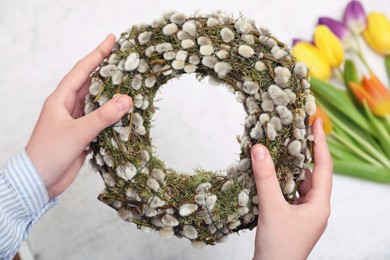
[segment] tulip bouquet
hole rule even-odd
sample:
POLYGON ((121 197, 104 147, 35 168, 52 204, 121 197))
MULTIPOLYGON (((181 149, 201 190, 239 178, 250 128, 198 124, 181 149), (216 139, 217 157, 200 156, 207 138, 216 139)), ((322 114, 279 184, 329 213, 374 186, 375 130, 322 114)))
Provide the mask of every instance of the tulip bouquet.
POLYGON ((312 91, 316 94, 317 112, 314 117, 322 117, 324 122, 324 129, 328 136, 327 140, 330 148, 334 163, 334 169, 336 173, 358 177, 379 182, 390 183, 390 92, 374 73, 362 52, 361 43, 363 38, 370 48, 383 57, 386 70, 390 81, 390 22, 384 13, 374 12, 366 14, 362 4, 358 1, 351 1, 346 7, 342 21, 326 17, 320 17, 314 32, 313 42, 294 39, 293 55, 299 60, 306 63, 310 69, 312 91))

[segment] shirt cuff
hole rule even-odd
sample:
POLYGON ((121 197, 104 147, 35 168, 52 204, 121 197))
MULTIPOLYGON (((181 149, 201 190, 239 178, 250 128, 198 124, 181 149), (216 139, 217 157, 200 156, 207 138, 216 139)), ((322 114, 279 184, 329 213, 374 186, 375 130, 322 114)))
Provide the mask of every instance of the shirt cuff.
POLYGON ((28 219, 31 219, 30 225, 34 224, 39 218, 42 215, 50 208, 56 204, 56 199, 49 200, 48 193, 43 181, 28 155, 25 149, 22 149, 10 160, 6 166, 7 173, 13 173, 8 176, 10 184, 14 187, 18 197, 25 209, 28 219))

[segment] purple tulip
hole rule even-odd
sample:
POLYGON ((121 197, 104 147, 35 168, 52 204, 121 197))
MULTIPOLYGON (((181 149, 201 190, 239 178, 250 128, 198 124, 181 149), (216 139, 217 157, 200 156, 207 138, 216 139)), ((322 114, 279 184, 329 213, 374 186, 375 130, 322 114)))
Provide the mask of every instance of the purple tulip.
POLYGON ((327 26, 341 41, 345 47, 349 47, 351 44, 353 37, 351 31, 342 23, 334 19, 326 17, 320 17, 317 24, 321 24, 327 26))
POLYGON ((298 43, 304 40, 300 38, 293 38, 292 42, 292 46, 294 46, 298 43))
POLYGON ((355 0, 349 2, 346 8, 344 13, 343 20, 344 23, 353 33, 358 34, 362 33, 365 29, 367 25, 366 15, 364 9, 362 5, 359 1, 355 0))
POLYGON ((302 42, 307 42, 313 45, 315 44, 313 43, 315 42, 306 40, 299 38, 293 38, 292 42, 292 46, 295 46, 297 43, 302 42))

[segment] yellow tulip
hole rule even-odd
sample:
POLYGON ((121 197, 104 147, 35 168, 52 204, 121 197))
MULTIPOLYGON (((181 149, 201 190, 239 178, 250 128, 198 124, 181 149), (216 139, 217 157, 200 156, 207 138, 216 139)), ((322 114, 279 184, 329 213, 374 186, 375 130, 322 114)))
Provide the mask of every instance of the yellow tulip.
POLYGON ((383 55, 390 55, 390 22, 387 18, 383 13, 375 12, 370 12, 367 17, 367 27, 363 33, 364 38, 370 47, 375 51, 383 55))
POLYGON ((315 45, 319 50, 319 51, 323 53, 330 66, 336 68, 340 66, 344 59, 344 52, 342 44, 338 37, 325 25, 318 25, 315 30, 314 35, 314 41, 315 45))
POLYGON ((303 62, 307 65, 310 70, 310 75, 319 79, 328 80, 331 76, 331 71, 330 66, 325 57, 316 47, 309 43, 301 41, 294 45, 293 50, 293 56, 299 61, 303 62))

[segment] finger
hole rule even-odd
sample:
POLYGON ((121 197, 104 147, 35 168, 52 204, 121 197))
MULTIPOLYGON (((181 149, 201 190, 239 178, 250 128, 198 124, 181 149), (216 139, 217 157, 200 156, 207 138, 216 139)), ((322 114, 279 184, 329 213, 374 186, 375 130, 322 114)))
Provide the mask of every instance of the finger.
POLYGON ((326 136, 323 130, 321 118, 317 118, 313 124, 313 132, 315 137, 314 150, 314 167, 312 175, 312 189, 314 194, 311 197, 312 200, 323 202, 329 202, 332 188, 332 179, 333 165, 331 157, 326 141, 326 136))
POLYGON ((109 54, 115 42, 115 35, 109 34, 106 38, 95 50, 90 53, 84 58, 76 63, 72 69, 63 79, 59 85, 58 91, 65 91, 69 92, 77 93, 78 91, 88 79, 90 75, 103 61, 109 54))
POLYGON ((310 169, 308 168, 306 168, 305 177, 304 181, 301 184, 298 189, 300 197, 304 197, 309 192, 312 187, 312 173, 310 169))
POLYGON ((252 147, 252 168, 254 173, 258 196, 259 206, 259 211, 266 211, 273 208, 286 204, 276 175, 275 168, 273 161, 268 151, 265 146, 259 144, 252 147))
POLYGON ((118 95, 113 98, 102 106, 85 116, 75 120, 75 124, 77 143, 83 147, 87 145, 103 130, 107 127, 115 123, 120 120, 123 115, 129 111, 132 106, 132 101, 130 97, 126 95, 118 95))
POLYGON ((77 118, 83 115, 84 113, 85 99, 87 95, 89 92, 90 80, 87 80, 79 91, 78 91, 76 100, 74 101, 76 102, 74 106, 73 110, 71 114, 73 118, 77 118))
POLYGON ((297 205, 305 203, 308 199, 307 195, 309 194, 312 187, 312 173, 310 169, 306 167, 305 178, 298 188, 299 193, 299 197, 294 199, 294 204, 297 205))
POLYGON ((80 89, 77 94, 77 100, 82 104, 84 104, 85 100, 85 98, 89 92, 89 88, 91 84, 91 80, 89 78, 83 85, 80 89))
POLYGON ((74 108, 71 114, 72 118, 76 119, 80 117, 84 114, 84 103, 86 102, 84 102, 80 100, 81 101, 76 101, 75 107, 74 108))

